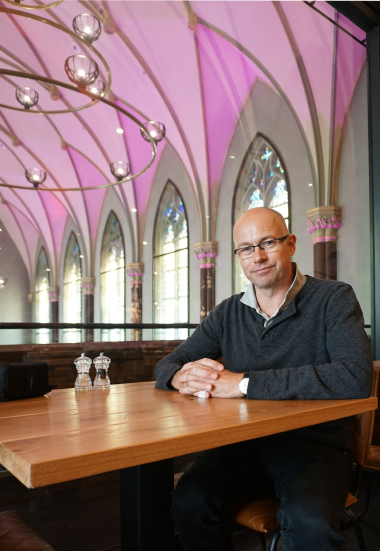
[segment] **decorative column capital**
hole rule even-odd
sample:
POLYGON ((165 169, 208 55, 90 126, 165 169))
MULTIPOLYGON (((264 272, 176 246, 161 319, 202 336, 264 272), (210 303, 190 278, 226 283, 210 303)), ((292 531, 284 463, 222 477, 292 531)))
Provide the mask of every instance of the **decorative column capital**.
POLYGON ((131 278, 131 285, 138 284, 142 283, 142 279, 144 275, 144 264, 142 263, 129 263, 131 264, 126 264, 126 266, 127 276, 131 278))
POLYGON ((81 280, 81 287, 84 291, 84 295, 93 295, 95 287, 96 281, 95 277, 82 277, 81 280))
POLYGON ((321 242, 336 241, 338 237, 337 232, 341 225, 341 214, 342 210, 341 207, 331 205, 333 206, 323 206, 308 210, 307 213, 307 232, 312 235, 312 243, 315 244, 321 242))
POLYGON ((205 242, 201 242, 194 245, 195 257, 199 260, 200 258, 204 262, 198 266, 201 268, 211 268, 215 267, 215 260, 218 254, 218 242, 207 241, 205 242))
POLYGON ((55 286, 51 287, 49 287, 48 293, 50 301, 51 302, 58 302, 59 300, 59 287, 55 286))

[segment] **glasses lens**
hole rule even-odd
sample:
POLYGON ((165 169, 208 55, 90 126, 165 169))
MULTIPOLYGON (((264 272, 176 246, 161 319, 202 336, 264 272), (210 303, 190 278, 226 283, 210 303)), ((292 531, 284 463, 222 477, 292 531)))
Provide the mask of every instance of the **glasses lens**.
POLYGON ((277 244, 277 241, 273 240, 269 240, 271 241, 264 242, 261 244, 261 248, 265 251, 267 251, 275 248, 277 244))
POLYGON ((247 258, 251 256, 252 256, 253 248, 254 247, 244 247, 238 251, 240 258, 247 258))

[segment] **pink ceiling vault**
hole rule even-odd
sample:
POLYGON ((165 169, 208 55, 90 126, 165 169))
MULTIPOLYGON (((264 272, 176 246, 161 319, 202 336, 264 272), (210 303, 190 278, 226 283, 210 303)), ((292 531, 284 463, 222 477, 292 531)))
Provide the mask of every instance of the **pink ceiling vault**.
MULTIPOLYGON (((214 216, 209 197, 217 195, 231 141, 241 114, 257 79, 263 80, 286 101, 303 137, 320 204, 329 204, 335 200, 340 148, 348 110, 365 62, 366 49, 302 2, 238 1, 211 2, 143 1, 82 2, 67 0, 55 8, 38 14, 71 30, 73 18, 79 13, 92 12, 102 23, 105 17, 114 32, 110 34, 103 32, 94 45, 107 61, 112 75, 110 99, 142 121, 157 120, 165 124, 168 136, 158 146, 157 158, 149 170, 134 180, 114 188, 126 212, 135 251, 133 261, 140 261, 143 227, 155 175, 166 146, 173 149, 189 179, 198 209, 202 240, 215 239, 210 232, 215 225, 206 223, 206 216, 214 216)), ((52 284, 57 284, 65 231, 68 223, 80 234, 89 259, 89 275, 93 275, 95 243, 99 236, 99 225, 107 190, 85 190, 90 186, 114 181, 109 169, 110 162, 120 160, 130 162, 133 174, 140 171, 150 158, 152 147, 141 138, 139 129, 132 121, 109 106, 99 103, 76 113, 37 115, 0 108, 0 181, 16 185, 28 185, 24 175, 25 168, 43 168, 48 174, 45 185, 54 189, 54 193, 0 188, 0 219, 12 236, 26 265, 32 285, 37 245, 42 242, 47 250, 51 265, 52 284), (60 191, 68 186, 79 191, 60 191), (124 134, 117 134, 116 128, 123 128, 124 134)), ((64 69, 65 59, 79 50, 89 55, 90 50, 65 32, 21 16, 0 13, 0 67, 46 76, 68 82, 64 69)), ((0 78, 0 103, 16 106, 15 87, 29 85, 38 91, 40 109, 53 110, 83 105, 89 101, 79 94, 60 87, 57 102, 50 97, 50 90, 41 83, 15 77, 0 78)), ((324 2, 317 1, 315 6, 361 40, 364 34, 324 2)), ((102 79, 107 77, 104 65, 98 60, 102 79)))

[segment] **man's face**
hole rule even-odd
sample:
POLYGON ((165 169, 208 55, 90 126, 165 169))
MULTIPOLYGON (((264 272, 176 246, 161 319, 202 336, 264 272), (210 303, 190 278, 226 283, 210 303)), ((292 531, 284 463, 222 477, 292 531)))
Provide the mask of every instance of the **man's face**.
MULTIPOLYGON (((295 251, 295 246, 296 238, 292 233, 285 241, 276 245, 275 249, 267 252, 261 250, 257 247, 254 252, 252 257, 245 259, 239 259, 244 273, 248 280, 254 284, 257 288, 265 289, 274 288, 282 283, 291 270, 291 257, 295 251)), ((234 238, 236 248, 259 244, 263 242, 272 239, 281 238, 289 233, 284 222, 279 219, 270 211, 266 209, 258 208, 246 212, 237 222, 234 229, 234 238)))

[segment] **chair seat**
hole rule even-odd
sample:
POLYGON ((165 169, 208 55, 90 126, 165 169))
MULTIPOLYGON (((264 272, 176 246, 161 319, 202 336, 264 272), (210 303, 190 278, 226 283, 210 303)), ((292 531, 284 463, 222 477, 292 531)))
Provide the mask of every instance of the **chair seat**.
MULTIPOLYGON (((262 496, 257 498, 248 500, 242 500, 235 503, 230 514, 235 522, 259 532, 265 533, 277 530, 281 527, 276 517, 277 511, 280 505, 280 501, 274 496, 262 496)), ((349 493, 345 505, 346 508, 357 502, 357 498, 349 493)))
POLYGON ((380 446, 370 446, 369 450, 368 455, 365 461, 364 467, 367 468, 378 471, 380 471, 380 446))
POLYGON ((54 551, 53 547, 45 541, 25 523, 19 518, 15 511, 7 511, 0 514, 0 551, 54 551))

